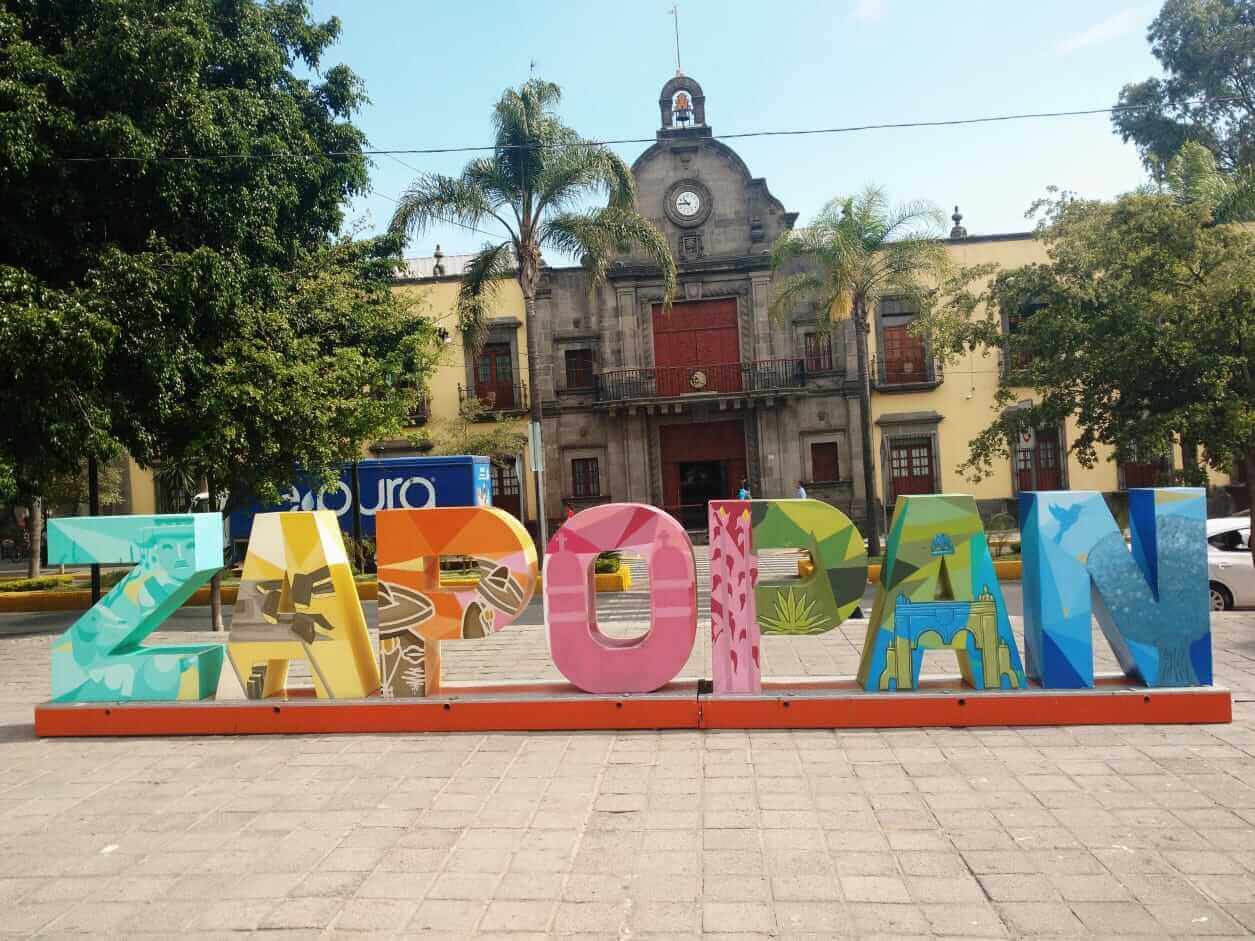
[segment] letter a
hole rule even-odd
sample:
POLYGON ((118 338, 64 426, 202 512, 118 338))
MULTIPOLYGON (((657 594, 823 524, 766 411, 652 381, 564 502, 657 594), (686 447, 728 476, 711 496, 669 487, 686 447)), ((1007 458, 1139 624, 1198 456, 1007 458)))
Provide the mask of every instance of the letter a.
POLYGON ((321 698, 356 698, 371 695, 379 689, 379 676, 358 594, 334 511, 266 512, 255 516, 228 642, 228 657, 248 698, 266 698, 285 695, 290 659, 306 659, 310 664, 316 694, 321 698))

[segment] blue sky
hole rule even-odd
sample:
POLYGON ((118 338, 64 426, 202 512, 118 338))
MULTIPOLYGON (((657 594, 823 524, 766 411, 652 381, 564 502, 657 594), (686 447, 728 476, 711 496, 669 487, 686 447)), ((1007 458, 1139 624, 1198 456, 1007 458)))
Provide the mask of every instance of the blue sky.
MULTIPOLYGON (((683 71, 701 81, 714 134, 770 129, 809 128, 1105 107, 1114 104, 1121 85, 1159 73, 1144 36, 1159 4, 1062 0, 1033 4, 1003 0, 846 0, 764 3, 745 0, 680 0, 683 71)), ((490 110, 503 88, 524 81, 534 59, 537 74, 563 86, 562 117, 590 138, 651 137, 658 124, 657 93, 675 69, 669 1, 516 3, 503 0, 434 3, 409 0, 312 0, 315 17, 340 17, 343 35, 324 63, 345 62, 365 80, 371 103, 356 118, 374 147, 399 148, 490 144, 490 110)), ((1134 150, 1112 133, 1107 115, 950 128, 895 130, 729 142, 803 225, 829 198, 877 182, 896 199, 929 199, 949 210, 959 203, 971 234, 1025 230, 1025 209, 1052 184, 1097 198, 1132 189, 1145 179, 1134 150)), ((376 157, 371 180, 378 193, 395 197, 419 171, 457 173, 470 155, 403 155, 407 167, 385 156, 376 157)), ((447 254, 478 249, 484 236, 444 227, 409 243, 407 255, 430 254, 438 241, 447 254)), ((356 201, 350 214, 367 232, 385 228, 394 203, 374 195, 356 201)), ((630 163, 647 145, 616 147, 630 163)))

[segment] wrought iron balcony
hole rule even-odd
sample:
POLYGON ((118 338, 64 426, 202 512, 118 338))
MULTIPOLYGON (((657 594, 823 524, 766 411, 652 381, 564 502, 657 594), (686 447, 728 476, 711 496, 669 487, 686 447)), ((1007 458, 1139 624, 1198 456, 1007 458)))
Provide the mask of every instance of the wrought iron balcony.
POLYGON ((906 357, 887 357, 877 353, 873 358, 872 385, 880 391, 909 391, 935 388, 944 380, 944 374, 941 362, 926 354, 906 357))
POLYGON ((459 405, 463 405, 471 400, 477 400, 482 405, 485 419, 490 420, 503 415, 515 415, 525 413, 529 409, 528 388, 524 383, 494 383, 481 386, 474 389, 458 386, 459 405))
POLYGON ((410 427, 420 427, 428 423, 430 416, 430 411, 428 399, 424 396, 416 400, 414 405, 407 416, 407 422, 410 427))
POLYGON ((800 388, 807 384, 807 373, 804 359, 771 359, 740 363, 624 369, 600 373, 596 376, 595 395, 598 402, 669 398, 692 395, 761 393, 800 388))

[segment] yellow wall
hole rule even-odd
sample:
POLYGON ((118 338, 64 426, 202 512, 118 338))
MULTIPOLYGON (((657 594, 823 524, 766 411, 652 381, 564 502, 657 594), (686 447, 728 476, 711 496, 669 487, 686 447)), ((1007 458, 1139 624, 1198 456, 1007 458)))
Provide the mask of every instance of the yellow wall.
POLYGON ((154 478, 152 470, 141 468, 128 454, 123 472, 129 476, 130 505, 126 512, 135 515, 147 515, 156 513, 156 498, 154 478))
MULTIPOLYGON (((1009 498, 1014 492, 1010 458, 994 460, 993 474, 976 483, 960 475, 956 468, 967 459, 969 442, 996 417, 995 394, 998 386, 1000 362, 997 352, 975 352, 945 366, 944 380, 936 389, 909 393, 872 392, 873 453, 880 464, 882 429, 874 423, 885 413, 935 411, 944 417, 937 427, 940 444, 939 467, 942 491, 970 493, 979 499, 1009 498)), ((1026 238, 997 241, 956 242, 947 244, 953 262, 961 267, 995 263, 1003 270, 1048 260, 1043 244, 1035 240, 1026 238)), ((1066 483, 1073 490, 1113 491, 1118 489, 1118 470, 1110 449, 1099 446, 1097 465, 1085 469, 1069 454, 1066 483)), ((1077 434, 1075 420, 1066 422, 1064 448, 1070 446, 1077 434)), ((876 353, 877 337, 874 323, 869 338, 869 353, 876 353)), ((1211 482, 1215 485, 1228 483, 1228 476, 1212 471, 1211 482)), ((1179 448, 1174 455, 1176 467, 1181 467, 1179 448)), ((884 478, 878 465, 878 487, 884 478)), ((1023 399, 1031 397, 1026 389, 1023 399)))
MULTIPOLYGON (((401 294, 414 296, 416 303, 415 312, 431 319, 437 327, 447 330, 450 340, 442 348, 439 359, 428 385, 428 429, 434 432, 440 423, 456 420, 459 412, 459 386, 467 385, 466 352, 458 324, 456 301, 460 283, 456 278, 419 284, 403 284, 394 289, 401 294)), ((526 349, 526 335, 523 299, 520 287, 515 280, 503 281, 488 317, 515 317, 521 322, 515 334, 518 352, 515 382, 526 387, 529 377, 526 349)), ((524 459, 523 478, 525 517, 534 519, 535 494, 529 462, 524 459)), ((520 430, 525 430, 527 422, 524 417, 516 420, 520 430)))

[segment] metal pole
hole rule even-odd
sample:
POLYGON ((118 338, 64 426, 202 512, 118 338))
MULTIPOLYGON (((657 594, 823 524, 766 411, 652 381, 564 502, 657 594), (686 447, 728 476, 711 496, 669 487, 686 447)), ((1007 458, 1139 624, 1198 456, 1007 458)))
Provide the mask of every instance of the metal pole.
MULTIPOLYGON (((89 514, 94 517, 100 515, 99 484, 99 474, 98 461, 95 455, 90 455, 88 461, 88 491, 89 514)), ((99 563, 92 563, 91 568, 91 598, 94 606, 99 600, 101 595, 101 571, 99 563)))
POLYGON ((361 550, 362 529, 359 476, 358 472, 359 468, 357 459, 352 461, 350 487, 352 506, 351 518, 352 522, 352 537, 354 541, 354 556, 359 568, 364 571, 365 567, 364 554, 361 550))

